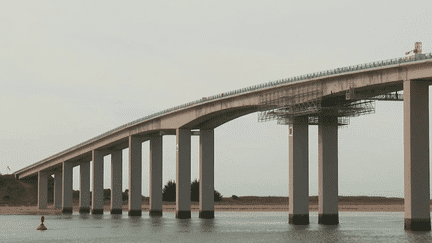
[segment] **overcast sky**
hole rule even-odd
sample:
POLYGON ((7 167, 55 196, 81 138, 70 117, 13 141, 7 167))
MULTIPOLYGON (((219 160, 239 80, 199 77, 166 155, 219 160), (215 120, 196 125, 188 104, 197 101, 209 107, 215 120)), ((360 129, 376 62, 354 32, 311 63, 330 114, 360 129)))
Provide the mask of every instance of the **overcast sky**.
MULTIPOLYGON (((165 109, 205 97, 265 82, 334 68, 404 56, 418 41, 423 43, 423 53, 432 52, 432 7, 425 1, 360 1, 89 1, 0 1, 0 173, 8 173, 7 166, 15 171, 128 122, 165 109)), ((274 122, 258 123, 255 113, 234 120, 217 128, 215 132, 215 189, 225 195, 288 196, 288 128, 274 122)), ((348 128, 339 129, 339 195, 357 195, 403 197, 403 102, 389 102, 381 101, 376 103, 376 113, 352 119, 348 128)), ((310 195, 318 195, 317 126, 309 126, 309 141, 310 195)), ((163 136, 163 183, 175 178, 175 136, 163 136)), ((143 195, 148 196, 149 146, 147 141, 143 146, 143 195)), ((192 137, 192 179, 198 178, 198 137, 192 137)), ((128 151, 123 150, 123 189, 128 187, 128 151)), ((110 188, 110 155, 105 160, 105 188, 110 188)), ((79 167, 74 167, 74 189, 79 190, 79 167)))

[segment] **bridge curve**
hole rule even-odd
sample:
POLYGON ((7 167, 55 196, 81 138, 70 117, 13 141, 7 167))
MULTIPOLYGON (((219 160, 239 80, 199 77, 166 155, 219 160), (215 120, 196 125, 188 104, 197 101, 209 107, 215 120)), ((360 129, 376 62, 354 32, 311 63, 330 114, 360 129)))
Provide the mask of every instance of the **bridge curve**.
MULTIPOLYGON (((190 140, 191 130, 200 130, 200 136, 206 145, 199 149, 213 157, 213 130, 223 124, 244 115, 259 111, 263 112, 272 111, 264 115, 286 118, 290 123, 290 171, 308 171, 302 167, 306 162, 291 168, 293 161, 306 159, 307 145, 304 139, 296 140, 296 137, 307 137, 307 129, 308 121, 303 119, 309 115, 319 115, 323 108, 331 108, 341 104, 350 104, 357 100, 366 100, 410 87, 416 92, 419 86, 423 89, 432 82, 432 53, 415 55, 411 58, 398 58, 345 67, 278 80, 204 98, 162 111, 125 124, 47 158, 14 172, 17 179, 38 176, 40 184, 46 174, 63 173, 63 182, 67 175, 68 187, 71 187, 70 171, 73 166, 80 165, 85 171, 90 160, 98 165, 105 154, 113 155, 125 148, 130 147, 130 187, 135 196, 128 208, 140 208, 138 198, 141 186, 132 189, 136 182, 131 181, 140 181, 141 175, 134 174, 134 170, 141 171, 140 162, 140 143, 150 140, 157 153, 161 148, 161 135, 177 135, 177 179, 183 173, 185 178, 190 177, 190 156, 185 151, 191 148, 186 145, 190 140), (306 149, 292 147, 294 143, 302 144, 306 149), (293 99, 296 106, 302 106, 300 113, 293 105, 293 99), (317 99, 321 100, 319 104, 308 105, 317 99), (418 83, 405 82, 413 80, 418 83)), ((190 217, 190 204, 187 211, 188 201, 177 201, 176 214, 180 217, 190 217)), ((333 147, 324 149, 334 152, 337 145, 337 129, 331 128, 331 135, 323 135, 333 147)), ((306 222, 301 213, 290 215, 290 222, 306 222)), ((200 164, 213 166, 214 160, 202 157, 200 164)), ((424 107, 424 100, 416 101, 408 90, 409 100, 424 107)), ((190 182, 190 178, 178 182, 177 190, 190 182)), ((323 221, 334 222, 334 216, 323 215, 323 221)), ((300 185, 308 183, 302 179, 294 179, 293 184, 300 185)), ((331 116, 350 116, 340 110, 331 116)), ((204 214, 212 215, 213 205, 209 211, 203 210, 204 214)), ((211 167, 209 177, 213 178, 211 167)), ((290 184, 290 198, 293 190, 290 184)), ((131 214, 139 213, 134 209, 131 214)), ((330 123, 335 124, 332 117, 330 123)), ((327 146, 324 141, 321 146, 327 146)), ((296 206, 299 202, 293 201, 296 206)), ((100 189, 95 189, 99 194, 100 189)), ((307 173, 303 177, 307 178, 307 173)))
MULTIPOLYGON (((127 123, 51 156, 47 158, 18 170, 13 173, 17 178, 24 178, 28 176, 37 174, 37 167, 52 160, 58 159, 68 154, 73 154, 73 156, 67 156, 62 161, 69 159, 75 155, 74 151, 85 147, 94 148, 99 146, 90 146, 98 141, 103 140, 112 141, 114 138, 119 140, 119 144, 123 143, 122 138, 139 133, 137 131, 150 133, 160 131, 166 134, 173 134, 176 128, 180 128, 187 127, 192 129, 209 128, 214 128, 238 117, 258 111, 260 94, 274 89, 311 82, 327 82, 323 87, 323 96, 335 95, 344 96, 346 91, 351 87, 357 85, 352 83, 350 84, 342 77, 352 75, 357 75, 363 73, 371 73, 387 69, 397 69, 391 74, 397 74, 397 77, 393 77, 388 83, 400 81, 407 78, 408 71, 400 69, 414 64, 429 63, 432 61, 432 53, 428 53, 420 55, 415 58, 396 58, 355 65, 344 67, 302 75, 247 87, 215 95, 190 102, 161 111, 127 123), (208 104, 212 105, 212 108, 201 108, 208 104), (175 118, 170 121, 162 122, 167 118, 175 118), (218 102, 223 109, 217 109, 218 102), (198 109, 195 113, 190 111, 194 109, 198 109), (203 115, 195 116, 200 113, 203 115)), ((379 86, 379 83, 373 81, 369 83, 357 84, 358 87, 371 86, 379 86)), ((395 85, 392 91, 402 90, 401 83, 395 85)), ((105 149, 107 142, 102 142, 100 147, 105 149)), ((417 75, 417 78, 424 78, 428 75, 417 75)), ((43 165, 40 169, 47 169, 43 165)), ((386 93, 391 90, 385 90, 386 93)), ((120 145, 117 147, 125 147, 120 145)))

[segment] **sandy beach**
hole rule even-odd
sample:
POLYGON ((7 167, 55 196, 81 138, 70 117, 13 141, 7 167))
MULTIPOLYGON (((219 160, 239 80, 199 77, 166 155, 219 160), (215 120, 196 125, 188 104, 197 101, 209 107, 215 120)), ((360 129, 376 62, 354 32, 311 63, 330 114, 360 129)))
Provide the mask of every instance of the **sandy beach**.
MULTIPOLYGON (((239 212, 258 212, 263 211, 285 212, 289 212, 289 201, 288 197, 282 197, 272 196, 268 197, 250 196, 235 197, 237 198, 225 197, 220 201, 216 202, 214 208, 216 212, 226 211, 239 212)), ((339 196, 338 208, 340 212, 403 212, 404 210, 404 198, 398 198, 374 197, 364 196, 339 196)), ((19 214, 38 215, 61 214, 63 210, 54 208, 52 201, 48 203, 47 209, 39 209, 35 203, 23 205, 20 200, 21 204, 0 204, 0 214, 19 214)), ((318 196, 309 196, 309 212, 318 212, 318 196)), ((175 202, 167 202, 163 201, 163 212, 175 212, 175 202)), ((145 212, 149 211, 149 197, 143 197, 142 206, 142 210, 145 212)), ((199 202, 191 201, 191 212, 199 212, 199 202)), ((73 212, 79 212, 79 200, 77 196, 73 202, 73 212)), ((110 199, 104 200, 104 211, 110 212, 110 199)), ((123 201, 123 210, 128 212, 128 201, 123 201)))
MULTIPOLYGON (((339 204, 338 208, 340 212, 356 211, 361 212, 403 212, 404 208, 404 204, 358 204, 353 203, 349 204, 339 204)), ((253 212, 267 211, 268 212, 272 211, 277 212, 289 212, 289 205, 249 205, 245 204, 237 205, 231 205, 223 204, 221 205, 215 205, 215 212, 226 212, 230 211, 235 212, 242 212, 246 211, 253 212)), ((40 209, 36 206, 0 206, 0 214, 16 214, 39 215, 62 214, 62 209, 55 209, 51 204, 45 209, 40 209)), ((163 212, 175 212, 175 205, 163 205, 163 212)), ((318 205, 310 204, 309 207, 309 212, 318 212, 318 205)), ((199 211, 199 205, 195 204, 191 204, 191 211, 195 212, 199 211)), ((149 205, 142 205, 142 209, 145 213, 149 211, 149 205)), ((73 205, 73 212, 79 212, 79 205, 73 205)), ((110 205, 105 205, 103 211, 110 212, 110 205)), ((128 205, 123 205, 123 211, 128 211, 128 205)))
MULTIPOLYGON (((45 209, 38 209, 37 204, 37 185, 36 181, 17 180, 11 175, 2 175, 0 178, 0 214, 22 214, 35 215, 61 214, 63 210, 54 208, 53 203, 53 178, 50 179, 51 190, 48 191, 48 207, 45 209)), ((244 211, 255 212, 264 211, 289 212, 289 198, 281 196, 269 196, 265 197, 259 196, 237 196, 233 195, 232 197, 223 197, 222 200, 215 202, 214 208, 216 212, 221 211, 227 211, 238 212, 244 211)), ((404 212, 404 198, 390 198, 379 196, 338 196, 338 208, 340 212, 352 211, 363 212, 404 212)), ((318 196, 309 196, 309 212, 318 212, 318 196)), ((79 191, 74 191, 72 204, 73 212, 79 212, 79 191)), ((110 213, 110 192, 104 188, 104 210, 110 213)), ((175 212, 175 202, 169 202, 163 201, 163 212, 175 212)), ((149 211, 149 197, 142 196, 142 211, 149 211)), ((199 202, 191 201, 191 211, 195 212, 199 211, 199 202)), ((128 212, 128 203, 126 199, 123 203, 123 210, 128 212)))

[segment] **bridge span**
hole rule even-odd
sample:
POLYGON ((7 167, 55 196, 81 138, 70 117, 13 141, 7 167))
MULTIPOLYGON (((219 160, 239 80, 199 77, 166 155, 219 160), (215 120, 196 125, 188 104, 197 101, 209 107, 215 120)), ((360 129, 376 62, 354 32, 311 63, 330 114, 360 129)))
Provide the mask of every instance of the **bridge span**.
POLYGON ((260 121, 275 119, 289 127, 289 224, 309 224, 308 199, 309 195, 308 140, 308 125, 318 125, 319 141, 319 224, 338 224, 338 126, 346 125, 347 118, 373 112, 372 102, 377 99, 394 100, 404 100, 404 164, 405 230, 430 230, 429 131, 428 87, 432 81, 432 53, 417 55, 409 59, 399 58, 346 67, 284 79, 216 95, 165 110, 124 125, 14 172, 15 177, 19 179, 38 177, 38 208, 47 208, 47 177, 54 174, 54 205, 65 213, 72 213, 72 168, 80 165, 80 213, 103 214, 103 157, 111 154, 111 214, 122 213, 122 149, 129 148, 129 216, 141 216, 141 192, 142 184, 141 143, 150 141, 150 215, 162 215, 162 139, 164 135, 176 135, 176 218, 190 218, 191 144, 191 135, 200 136, 199 149, 199 173, 200 187, 199 218, 214 218, 214 128, 241 116, 258 111, 260 121), (92 203, 90 207, 90 172, 93 174, 92 203), (90 162, 94 164, 91 172, 90 162), (403 89, 403 97, 399 92, 403 89))

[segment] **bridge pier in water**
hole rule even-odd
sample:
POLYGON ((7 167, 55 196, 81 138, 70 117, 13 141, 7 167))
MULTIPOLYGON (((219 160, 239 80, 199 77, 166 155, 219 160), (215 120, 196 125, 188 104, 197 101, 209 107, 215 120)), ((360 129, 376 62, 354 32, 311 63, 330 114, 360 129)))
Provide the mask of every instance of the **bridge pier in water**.
POLYGON ((290 180, 289 187, 289 224, 304 225, 309 224, 309 193, 308 148, 308 116, 304 117, 293 117, 294 121, 289 127, 289 176, 290 180))
POLYGON ((190 197, 191 189, 190 191, 191 175, 191 129, 180 129, 179 127, 176 131, 176 196, 176 218, 184 219, 191 218, 191 202, 190 197))
MULTIPOLYGON (((262 120, 278 118, 282 122, 288 117, 297 116, 289 128, 289 172, 290 176, 289 195, 290 199, 289 220, 291 224, 309 224, 308 145, 308 115, 312 116, 312 123, 316 122, 316 116, 320 116, 322 100, 335 101, 332 105, 342 108, 337 115, 347 117, 371 113, 367 100, 401 100, 402 96, 395 91, 404 89, 404 226, 406 230, 431 231, 430 206, 429 124, 428 86, 432 81, 432 55, 421 54, 409 61, 402 58, 338 69, 292 78, 244 89, 231 93, 214 96, 173 108, 124 125, 86 142, 78 145, 18 171, 14 173, 18 180, 38 175, 38 208, 47 208, 47 182, 49 173, 55 173, 55 207, 61 206, 64 213, 72 213, 72 167, 78 163, 69 160, 88 158, 91 151, 94 165, 93 172, 93 213, 103 209, 103 155, 88 148, 125 148, 127 138, 129 143, 129 216, 141 216, 141 199, 142 178, 141 149, 142 137, 164 131, 171 135, 176 128, 177 143, 176 160, 177 197, 176 206, 176 218, 190 218, 191 211, 190 192, 191 166, 191 128, 218 126, 240 116, 261 109, 264 113, 262 120)), ((337 117, 326 124, 319 122, 319 224, 338 224, 338 146, 337 117)), ((200 136, 200 218, 214 218, 214 135, 213 130, 202 129, 200 136)), ((162 214, 161 190, 162 186, 162 138, 151 138, 150 193, 150 215, 162 214)), ((112 156, 112 195, 111 208, 113 213, 121 208, 119 199, 121 184, 121 153, 112 156)), ((80 211, 86 211, 89 206, 85 199, 89 186, 89 163, 81 165, 80 211)))
POLYGON ((38 174, 38 207, 39 209, 43 209, 47 208, 48 198, 48 176, 46 172, 39 171, 38 174))
POLYGON ((79 212, 82 213, 90 213, 90 161, 83 163, 80 164, 80 183, 79 202, 79 212))
POLYGON ((72 182, 72 171, 73 167, 71 162, 62 162, 62 180, 63 178, 62 185, 63 185, 62 190, 62 198, 63 196, 62 203, 62 212, 65 214, 72 214, 73 191, 72 182))
POLYGON ((112 151, 111 156, 111 214, 122 214, 123 197, 122 196, 122 163, 122 150, 115 150, 117 151, 112 151))
POLYGON ((61 208, 62 206, 62 172, 55 172, 54 175, 55 176, 54 181, 54 207, 57 208, 61 208))
POLYGON ((208 130, 200 130, 199 155, 199 177, 200 185, 199 192, 200 196, 199 203, 199 217, 208 219, 210 218, 214 218, 214 129, 208 130))
POLYGON ((420 81, 410 80, 403 81, 404 99, 404 219, 404 227, 406 230, 419 231, 431 231, 430 206, 429 144, 429 83, 420 81))
POLYGON ((326 225, 335 225, 339 223, 338 216, 338 116, 323 116, 319 117, 318 134, 318 178, 319 182, 318 187, 318 223, 326 225))
POLYGON ((128 216, 141 216, 142 214, 141 206, 142 202, 142 197, 141 195, 142 187, 142 142, 139 137, 129 136, 129 209, 128 216))
POLYGON ((162 216, 162 136, 160 135, 150 137, 150 179, 149 192, 150 196, 149 203, 149 216, 162 216))
POLYGON ((103 197, 104 199, 103 190, 103 183, 104 161, 104 155, 101 151, 93 150, 92 153, 93 168, 92 169, 93 180, 92 191, 92 214, 103 214, 103 197))

